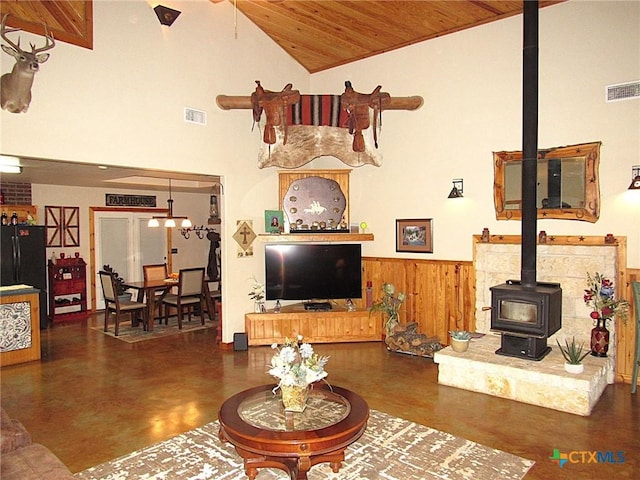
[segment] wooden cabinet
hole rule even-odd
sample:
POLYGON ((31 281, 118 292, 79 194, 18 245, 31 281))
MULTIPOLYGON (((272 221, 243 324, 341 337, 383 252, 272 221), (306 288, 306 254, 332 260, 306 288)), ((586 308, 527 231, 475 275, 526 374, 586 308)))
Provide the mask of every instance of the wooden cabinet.
POLYGON ((301 303, 283 307, 279 313, 274 313, 271 309, 265 313, 249 313, 245 315, 245 331, 248 335, 248 342, 249 346, 262 345, 281 344, 286 337, 291 338, 301 335, 310 343, 382 341, 382 324, 378 315, 370 316, 368 311, 361 309, 349 312, 342 307, 335 307, 329 311, 306 311, 301 303))
POLYGON ((7 286, 0 288, 0 366, 12 365, 41 359, 40 339, 40 307, 39 290, 26 286, 7 286))
POLYGON ((86 318, 87 314, 86 269, 86 264, 82 258, 69 258, 67 259, 58 259, 54 262, 49 259, 48 266, 49 292, 49 319, 50 323, 59 322, 74 321, 86 318))

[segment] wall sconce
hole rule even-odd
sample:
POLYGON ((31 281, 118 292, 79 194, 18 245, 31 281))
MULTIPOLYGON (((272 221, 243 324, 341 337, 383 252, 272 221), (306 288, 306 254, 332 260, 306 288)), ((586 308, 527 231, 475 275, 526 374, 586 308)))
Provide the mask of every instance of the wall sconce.
POLYGON ((640 165, 637 165, 632 167, 632 181, 629 187, 628 188, 629 190, 640 189, 640 165))
POLYGON ((161 5, 157 5, 154 10, 159 20, 162 25, 171 26, 177 18, 181 13, 181 12, 161 5))
POLYGON ((448 198, 462 198, 463 196, 463 179, 453 179, 452 184, 453 182, 453 187, 449 195, 448 194, 448 198))

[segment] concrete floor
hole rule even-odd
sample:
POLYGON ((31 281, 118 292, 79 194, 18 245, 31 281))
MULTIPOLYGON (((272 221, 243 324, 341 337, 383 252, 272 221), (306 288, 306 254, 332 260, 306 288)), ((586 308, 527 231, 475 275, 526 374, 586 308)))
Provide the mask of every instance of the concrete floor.
MULTIPOLYGON (((21 420, 37 442, 47 445, 74 473, 165 439, 215 420, 221 403, 234 393, 257 385, 274 382, 266 372, 272 353, 270 347, 251 347, 249 351, 237 352, 217 345, 215 331, 207 330, 130 345, 87 328, 103 318, 99 314, 82 323, 59 325, 42 332, 42 361, 1 368, 1 403, 11 416, 21 420)), ((315 351, 331 357, 327 366, 329 382, 358 392, 372 408, 530 459, 537 462, 525 479, 574 479, 637 478, 640 470, 640 394, 631 396, 629 384, 609 385, 590 417, 583 417, 458 389, 437 385, 437 366, 429 359, 388 352, 380 342, 358 344, 316 344, 315 351), (618 452, 623 452, 624 462, 593 463, 593 455, 575 453, 563 468, 550 459, 555 448, 562 452, 614 452, 608 459, 619 460, 618 452)))

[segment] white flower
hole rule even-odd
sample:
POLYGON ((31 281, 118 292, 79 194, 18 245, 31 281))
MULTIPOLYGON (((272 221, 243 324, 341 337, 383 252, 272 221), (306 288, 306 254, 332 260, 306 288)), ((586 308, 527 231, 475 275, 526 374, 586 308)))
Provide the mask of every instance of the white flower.
POLYGON ((312 345, 307 343, 303 343, 300 347, 300 354, 303 359, 309 358, 313 356, 314 351, 312 345))
POLYGON ((285 344, 279 351, 277 344, 271 346, 279 352, 273 355, 268 373, 273 376, 279 379, 279 385, 292 386, 294 385, 303 386, 316 382, 326 377, 327 373, 324 369, 329 357, 316 354, 311 344, 302 342, 303 337, 299 334, 296 340, 285 339, 285 344))

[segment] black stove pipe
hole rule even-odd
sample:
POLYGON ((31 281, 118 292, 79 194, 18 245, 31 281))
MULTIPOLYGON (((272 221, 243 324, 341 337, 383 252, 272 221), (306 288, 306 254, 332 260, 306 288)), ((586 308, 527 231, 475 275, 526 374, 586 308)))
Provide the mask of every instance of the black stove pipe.
POLYGON ((539 50, 538 29, 538 1, 531 1, 525 0, 523 14, 523 123, 522 139, 523 143, 522 178, 522 191, 521 250, 521 285, 526 288, 534 288, 536 284, 536 246, 537 212, 536 200, 537 194, 537 161, 538 139, 538 54, 539 50))

